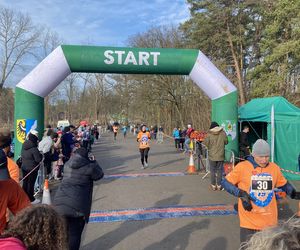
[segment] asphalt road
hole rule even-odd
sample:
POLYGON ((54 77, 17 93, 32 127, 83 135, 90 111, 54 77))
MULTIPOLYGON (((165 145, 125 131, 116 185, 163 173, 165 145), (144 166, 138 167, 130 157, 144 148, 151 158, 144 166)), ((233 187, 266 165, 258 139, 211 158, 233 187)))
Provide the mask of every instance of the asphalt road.
MULTIPOLYGON (((192 250, 201 249, 212 250, 239 249, 239 224, 237 215, 223 215, 221 216, 194 216, 148 220, 90 223, 86 225, 82 238, 82 250, 104 250, 108 249, 133 250, 187 249, 192 250)), ((130 178, 117 178, 103 179, 96 183, 94 187, 92 210, 113 210, 176 206, 180 205, 185 206, 216 204, 227 204, 231 205, 236 202, 236 198, 223 191, 210 191, 209 186, 209 176, 203 180, 201 175, 185 175, 183 176, 157 176, 130 178)), ((184 172, 189 162, 188 156, 176 151, 171 140, 165 140, 163 144, 152 143, 149 155, 149 168, 142 170, 139 155, 137 142, 131 134, 124 140, 120 134, 114 143, 112 134, 107 132, 93 148, 93 153, 103 169, 106 175, 122 174, 147 173, 184 172)), ((289 218, 296 210, 297 202, 289 201, 280 212, 280 218, 289 218)))

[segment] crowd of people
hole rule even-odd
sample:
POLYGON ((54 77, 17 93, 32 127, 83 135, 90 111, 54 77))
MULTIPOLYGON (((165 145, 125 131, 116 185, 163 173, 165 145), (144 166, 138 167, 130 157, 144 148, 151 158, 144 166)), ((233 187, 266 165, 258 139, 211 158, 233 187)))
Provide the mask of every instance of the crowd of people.
POLYGON ((18 250, 29 249, 41 249, 78 250, 80 246, 81 236, 84 226, 88 221, 92 202, 93 182, 101 179, 104 175, 101 167, 90 153, 92 141, 91 137, 99 138, 97 126, 90 127, 84 126, 76 128, 72 125, 62 129, 54 129, 47 127, 41 142, 37 131, 31 130, 22 146, 21 157, 19 163, 23 177, 20 182, 19 166, 10 157, 10 146, 12 142, 10 131, 6 129, 0 129, 0 236, 0 249, 14 249, 18 250), (41 166, 45 169, 46 178, 62 179, 54 198, 54 206, 35 205, 41 201, 35 198, 35 186, 41 166), (10 221, 10 213, 16 216, 10 221))
MULTIPOLYGON (((104 174, 102 169, 96 160, 90 154, 94 140, 99 139, 99 132, 96 126, 91 127, 84 125, 77 128, 71 125, 62 129, 54 129, 47 127, 40 143, 38 132, 33 130, 28 133, 21 151, 22 188, 20 184, 19 166, 9 157, 12 141, 10 132, 4 129, 0 130, 0 247, 4 247, 18 250, 29 249, 79 249, 83 230, 89 218, 92 203, 93 183, 103 178, 104 174), (53 207, 33 204, 41 202, 35 198, 34 191, 40 164, 43 164, 48 178, 62 179, 54 198, 53 207), (8 213, 15 215, 12 220, 8 213)), ((282 174, 279 166, 269 160, 270 156, 270 146, 266 141, 259 139, 253 144, 251 152, 247 134, 250 128, 246 126, 242 129, 240 148, 244 157, 228 175, 224 174, 225 146, 228 142, 225 131, 218 123, 213 121, 203 142, 208 151, 208 156, 211 177, 210 181, 212 191, 225 190, 239 199, 237 209, 240 222, 240 235, 241 249, 299 249, 299 219, 292 220, 279 225, 275 189, 283 190, 292 199, 300 200, 300 195, 282 174)), ((142 125, 135 133, 141 158, 141 169, 147 168, 150 148, 150 143, 155 137, 153 128, 142 125)), ((176 149, 190 151, 191 134, 194 130, 189 123, 186 129, 174 128, 173 135, 176 149)), ((120 125, 111 128, 116 140, 120 125)), ((121 130, 125 139, 128 128, 123 126, 121 130)))

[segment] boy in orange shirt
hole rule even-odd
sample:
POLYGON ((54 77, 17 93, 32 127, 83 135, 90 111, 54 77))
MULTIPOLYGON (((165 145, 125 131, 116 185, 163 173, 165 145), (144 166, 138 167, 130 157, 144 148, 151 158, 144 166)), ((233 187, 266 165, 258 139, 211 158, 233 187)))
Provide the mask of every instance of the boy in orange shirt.
POLYGON ((222 186, 230 193, 240 198, 238 202, 238 211, 240 222, 240 239, 241 243, 249 240, 254 233, 267 227, 277 225, 278 219, 277 203, 276 202, 274 188, 279 188, 286 192, 292 199, 299 199, 300 195, 294 188, 285 178, 282 174, 278 165, 269 161, 270 152, 270 148, 267 142, 259 138, 255 143, 252 150, 252 155, 246 158, 246 160, 239 163, 222 181, 222 186))
POLYGON ((137 142, 139 142, 139 151, 140 151, 142 167, 140 168, 145 169, 143 168, 148 167, 148 153, 150 149, 150 144, 149 146, 150 139, 151 137, 149 132, 147 131, 146 130, 146 126, 144 125, 142 125, 141 130, 138 134, 137 138, 137 142))

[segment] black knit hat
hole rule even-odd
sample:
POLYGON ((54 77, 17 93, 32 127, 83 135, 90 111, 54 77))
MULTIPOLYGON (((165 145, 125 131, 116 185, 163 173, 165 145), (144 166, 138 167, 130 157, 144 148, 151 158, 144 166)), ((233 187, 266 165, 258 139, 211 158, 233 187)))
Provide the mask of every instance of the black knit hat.
POLYGON ((78 154, 84 158, 88 159, 88 153, 87 149, 86 149, 82 147, 77 149, 73 152, 76 154, 78 154))
POLYGON ((1 148, 0 153, 0 180, 5 180, 10 179, 10 177, 7 167, 7 157, 4 151, 1 148))
POLYGON ((212 129, 219 126, 219 124, 217 122, 213 121, 212 123, 211 121, 210 129, 212 129))
POLYGON ((35 135, 31 133, 29 133, 28 136, 28 140, 29 140, 35 144, 39 143, 38 142, 38 137, 35 135))
POLYGON ((10 146, 11 142, 12 142, 11 137, 10 131, 7 129, 0 129, 0 149, 2 149, 10 146))

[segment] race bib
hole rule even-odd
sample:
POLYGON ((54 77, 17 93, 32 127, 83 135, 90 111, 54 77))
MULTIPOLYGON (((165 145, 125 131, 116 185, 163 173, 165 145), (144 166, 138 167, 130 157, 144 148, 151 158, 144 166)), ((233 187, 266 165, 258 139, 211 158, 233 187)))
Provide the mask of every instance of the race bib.
POLYGON ((147 135, 143 135, 141 138, 140 143, 143 145, 148 145, 149 139, 147 135))
POLYGON ((265 207, 269 205, 272 200, 274 194, 273 187, 273 180, 272 175, 271 175, 267 173, 260 173, 262 174, 252 175, 251 177, 251 181, 250 196, 254 204, 258 206, 259 207, 265 207))

